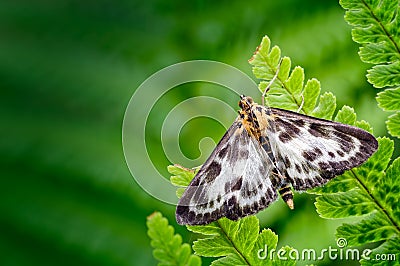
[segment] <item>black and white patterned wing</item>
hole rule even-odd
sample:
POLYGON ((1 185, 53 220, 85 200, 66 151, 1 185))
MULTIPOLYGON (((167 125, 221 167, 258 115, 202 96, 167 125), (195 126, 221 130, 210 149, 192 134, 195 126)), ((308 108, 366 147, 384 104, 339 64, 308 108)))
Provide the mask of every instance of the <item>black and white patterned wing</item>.
POLYGON ((288 179, 288 182, 292 184, 293 188, 297 190, 304 190, 322 185, 335 176, 343 174, 345 171, 360 165, 368 159, 376 150, 378 146, 377 140, 369 133, 359 128, 331 121, 316 118, 276 108, 269 108, 270 116, 269 126, 267 128, 267 133, 279 172, 288 179))
POLYGON ((272 202, 276 200, 277 194, 276 190, 273 186, 269 177, 273 173, 274 167, 268 158, 268 156, 254 136, 250 136, 239 117, 225 134, 203 166, 201 168, 187 188, 179 201, 176 212, 176 219, 179 224, 188 224, 192 225, 207 224, 222 217, 226 217, 232 220, 236 220, 240 218, 257 212, 265 208, 272 202))

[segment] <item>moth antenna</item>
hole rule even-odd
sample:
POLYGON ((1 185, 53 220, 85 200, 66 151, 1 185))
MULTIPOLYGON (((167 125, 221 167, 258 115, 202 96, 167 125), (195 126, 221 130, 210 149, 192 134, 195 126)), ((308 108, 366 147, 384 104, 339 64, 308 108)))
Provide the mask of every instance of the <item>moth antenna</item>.
POLYGON ((263 107, 265 104, 265 98, 266 94, 270 89, 273 83, 274 83, 278 76, 281 64, 282 64, 282 58, 281 58, 278 64, 277 69, 274 76, 271 80, 268 85, 264 91, 262 95, 262 102, 261 100, 263 107))
POLYGON ((302 101, 300 106, 298 110, 297 109, 297 113, 299 113, 303 107, 304 103, 304 96, 305 95, 301 94, 302 101))

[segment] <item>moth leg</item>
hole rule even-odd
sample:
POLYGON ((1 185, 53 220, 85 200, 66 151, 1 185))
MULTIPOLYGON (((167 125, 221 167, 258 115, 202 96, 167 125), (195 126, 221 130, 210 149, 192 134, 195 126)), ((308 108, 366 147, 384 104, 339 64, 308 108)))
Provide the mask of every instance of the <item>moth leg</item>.
POLYGON ((265 98, 266 94, 270 89, 273 84, 277 78, 279 73, 280 67, 282 62, 282 58, 281 58, 278 64, 277 69, 274 76, 271 80, 268 85, 264 91, 262 95, 262 104, 264 107, 265 103, 265 98))

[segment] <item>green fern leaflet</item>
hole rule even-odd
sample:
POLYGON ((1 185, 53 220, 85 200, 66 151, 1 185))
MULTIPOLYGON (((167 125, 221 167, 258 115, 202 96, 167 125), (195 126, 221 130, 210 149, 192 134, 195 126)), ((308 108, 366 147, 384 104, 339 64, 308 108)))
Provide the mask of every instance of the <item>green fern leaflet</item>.
POLYGON ((168 220, 162 216, 160 212, 156 212, 149 216, 147 219, 148 234, 151 239, 151 246, 154 248, 153 255, 159 262, 158 266, 170 266, 174 265, 179 266, 197 266, 201 265, 201 260, 198 256, 191 254, 191 250, 190 245, 186 244, 187 243, 182 244, 182 237, 178 234, 174 234, 174 230, 172 226, 168 225, 168 220))

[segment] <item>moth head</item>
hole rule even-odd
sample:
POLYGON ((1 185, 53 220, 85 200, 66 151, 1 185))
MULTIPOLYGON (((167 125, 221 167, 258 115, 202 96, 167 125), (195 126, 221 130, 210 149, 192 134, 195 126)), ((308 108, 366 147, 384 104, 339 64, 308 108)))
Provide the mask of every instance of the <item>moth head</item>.
POLYGON ((247 110, 250 109, 251 106, 254 102, 252 98, 248 96, 242 95, 240 95, 239 107, 243 110, 247 110))

